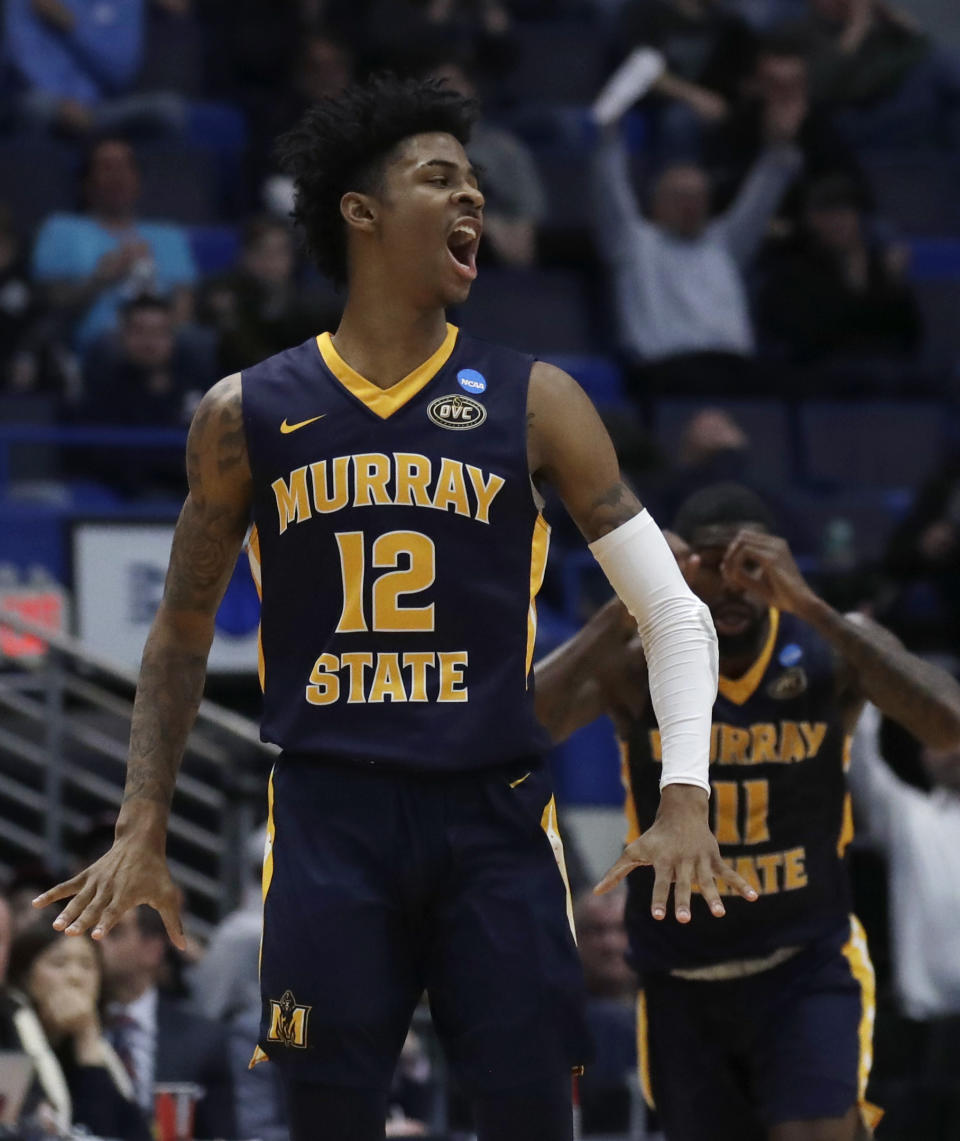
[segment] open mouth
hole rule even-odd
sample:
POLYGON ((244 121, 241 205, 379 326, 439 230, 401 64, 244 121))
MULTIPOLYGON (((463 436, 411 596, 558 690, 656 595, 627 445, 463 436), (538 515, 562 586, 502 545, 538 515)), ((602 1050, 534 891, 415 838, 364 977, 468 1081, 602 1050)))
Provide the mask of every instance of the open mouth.
POLYGON ((459 220, 448 237, 447 242, 448 253, 458 274, 471 282, 477 277, 476 259, 482 226, 479 221, 471 218, 459 220))
POLYGON ((748 608, 738 607, 725 607, 715 611, 713 617, 718 633, 725 634, 734 634, 743 632, 750 626, 754 619, 752 612, 748 608))

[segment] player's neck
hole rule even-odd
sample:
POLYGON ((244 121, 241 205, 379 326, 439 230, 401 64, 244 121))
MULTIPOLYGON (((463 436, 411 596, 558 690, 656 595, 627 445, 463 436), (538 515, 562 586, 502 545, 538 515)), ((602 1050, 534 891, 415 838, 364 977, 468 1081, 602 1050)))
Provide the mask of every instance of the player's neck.
POLYGON ((746 645, 738 645, 736 640, 720 639, 719 670, 722 677, 734 680, 738 679, 748 672, 760 656, 770 631, 770 622, 768 614, 759 624, 755 632, 752 632, 746 645))
POLYGON ((332 339, 337 352, 347 364, 366 379, 382 388, 389 388, 420 366, 441 346, 446 335, 446 317, 443 309, 418 309, 396 297, 370 297, 366 291, 357 292, 352 288, 341 321, 332 339))

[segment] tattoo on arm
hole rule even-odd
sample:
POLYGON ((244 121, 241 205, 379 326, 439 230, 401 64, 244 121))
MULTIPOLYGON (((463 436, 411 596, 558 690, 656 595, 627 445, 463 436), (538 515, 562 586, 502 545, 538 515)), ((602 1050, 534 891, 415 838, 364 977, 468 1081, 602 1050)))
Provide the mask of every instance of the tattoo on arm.
POLYGON ((603 536, 635 516, 642 509, 639 501, 630 488, 622 481, 611 487, 593 502, 590 509, 589 528, 593 539, 603 536))
POLYGON ((876 623, 851 619, 831 611, 821 614, 815 623, 849 668, 854 680, 853 692, 848 694, 851 720, 855 720, 864 697, 870 700, 886 715, 897 721, 923 743, 934 748, 952 747, 960 741, 960 685, 944 670, 909 652, 895 636, 876 623))
POLYGON ((239 384, 223 384, 206 396, 194 419, 187 445, 187 467, 190 490, 176 527, 163 599, 144 651, 133 714, 124 801, 145 800, 169 807, 183 750, 201 700, 216 612, 234 567, 247 526, 250 505, 251 481, 243 424, 239 384))

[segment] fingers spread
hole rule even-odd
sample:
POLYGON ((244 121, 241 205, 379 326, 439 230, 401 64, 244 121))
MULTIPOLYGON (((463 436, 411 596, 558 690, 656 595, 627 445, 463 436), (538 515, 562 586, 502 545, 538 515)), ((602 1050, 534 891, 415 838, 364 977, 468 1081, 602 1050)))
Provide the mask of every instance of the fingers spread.
POLYGON ((757 889, 736 872, 718 856, 714 861, 713 866, 714 874, 722 879, 739 894, 744 898, 750 901, 755 901, 758 897, 757 889))
POLYGON ((54 886, 32 900, 32 906, 40 911, 51 903, 70 897, 78 891, 84 882, 84 872, 54 886))
POLYGON ((651 912, 655 920, 661 920, 665 918, 672 879, 672 870, 670 866, 665 864, 657 864, 655 868, 655 878, 651 903, 651 912))
POLYGON ((674 890, 674 902, 676 919, 681 923, 689 923, 691 916, 692 868, 690 861, 684 859, 679 867, 674 890))
POLYGON ((626 877, 635 865, 629 857, 622 855, 608 871, 594 888, 594 894, 603 894, 609 891, 626 877))
POLYGON ((721 917, 726 913, 709 861, 703 860, 699 863, 698 878, 698 884, 702 895, 714 916, 721 917))

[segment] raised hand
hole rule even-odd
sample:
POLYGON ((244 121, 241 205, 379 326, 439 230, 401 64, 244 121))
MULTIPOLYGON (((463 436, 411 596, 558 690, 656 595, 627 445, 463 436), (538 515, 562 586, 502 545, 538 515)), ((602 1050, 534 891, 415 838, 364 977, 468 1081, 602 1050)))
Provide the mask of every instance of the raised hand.
POLYGON ((757 899, 757 891, 722 859, 717 842, 708 825, 706 792, 694 786, 675 784, 662 789, 660 809, 655 822, 641 837, 629 844, 595 889, 598 894, 608 891, 638 866, 654 866, 655 879, 650 909, 654 919, 665 919, 671 884, 675 884, 674 907, 677 920, 684 924, 691 920, 690 900, 695 883, 716 918, 726 914, 715 880, 720 879, 749 901, 757 899))
POLYGON ((770 605, 787 612, 796 613, 815 597, 796 564, 787 544, 782 538, 757 531, 742 530, 728 547, 720 568, 722 576, 732 586, 752 592, 770 605))

